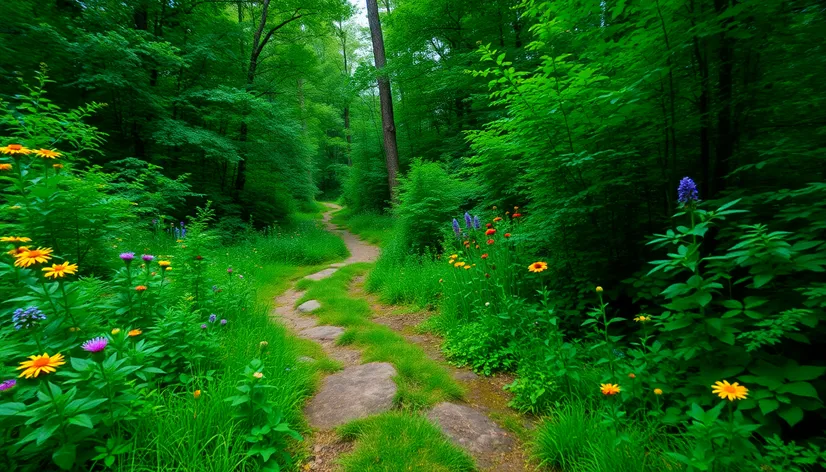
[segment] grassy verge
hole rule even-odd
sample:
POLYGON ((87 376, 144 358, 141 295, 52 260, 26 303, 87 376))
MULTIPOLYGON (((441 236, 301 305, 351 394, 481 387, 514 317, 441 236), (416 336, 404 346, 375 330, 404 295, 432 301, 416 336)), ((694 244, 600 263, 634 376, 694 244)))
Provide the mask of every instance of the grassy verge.
POLYGON ((384 247, 380 258, 371 272, 366 282, 366 289, 377 294, 384 303, 399 304, 412 304, 421 308, 431 308, 438 304, 439 296, 442 289, 439 283, 440 278, 444 277, 447 262, 439 261, 431 254, 417 255, 409 255, 407 250, 395 239, 390 239, 384 247))
POLYGON ((440 401, 461 398, 463 394, 462 387, 455 381, 447 370, 436 362, 428 358, 422 349, 415 345, 408 343, 402 336, 385 326, 370 321, 371 308, 365 300, 349 297, 348 287, 354 277, 366 273, 370 264, 355 264, 340 269, 332 277, 319 281, 301 280, 297 286, 308 290, 298 303, 312 299, 318 300, 322 307, 314 313, 320 318, 321 323, 345 327, 346 331, 338 341, 342 344, 354 344, 363 349, 364 361, 369 362, 376 361, 393 363, 399 374, 396 380, 399 387, 397 402, 402 408, 416 409, 430 406, 440 401))
POLYGON ((340 428, 339 433, 344 437, 358 440, 354 450, 340 459, 345 472, 427 471, 432 472, 467 472, 476 470, 472 459, 463 451, 454 445, 431 423, 425 418, 415 413, 391 412, 382 415, 352 422, 340 428))
POLYGON ((360 238, 373 244, 383 246, 390 238, 395 220, 392 216, 376 213, 354 213, 346 208, 337 212, 333 215, 332 222, 346 227, 352 232, 360 236, 360 238))

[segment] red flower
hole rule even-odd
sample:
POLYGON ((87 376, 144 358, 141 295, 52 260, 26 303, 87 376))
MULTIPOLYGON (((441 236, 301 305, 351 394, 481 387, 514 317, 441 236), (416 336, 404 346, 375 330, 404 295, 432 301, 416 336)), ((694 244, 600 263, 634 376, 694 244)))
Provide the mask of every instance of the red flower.
POLYGON ((488 239, 487 242, 488 245, 490 245, 494 244, 494 240, 492 239, 488 239))
POLYGON ((481 257, 482 259, 486 259, 488 258, 488 254, 486 253, 484 254, 482 254, 481 257))
POLYGON ((506 238, 508 238, 512 235, 509 233, 505 233, 504 236, 506 238))
POLYGON ((492 224, 491 223, 487 223, 486 226, 486 228, 491 228, 492 226, 492 224))
POLYGON ((488 236, 492 235, 496 233, 496 230, 494 229, 488 229, 487 231, 486 229, 485 235, 489 235, 488 236))
POLYGON ((486 273, 485 276, 486 278, 490 278, 490 274, 488 273, 486 273))
POLYGON ((200 255, 198 255, 194 258, 199 261, 204 259, 203 258, 201 255, 200 255))
POLYGON ((518 218, 522 216, 520 213, 515 213, 511 216, 514 218, 518 218))

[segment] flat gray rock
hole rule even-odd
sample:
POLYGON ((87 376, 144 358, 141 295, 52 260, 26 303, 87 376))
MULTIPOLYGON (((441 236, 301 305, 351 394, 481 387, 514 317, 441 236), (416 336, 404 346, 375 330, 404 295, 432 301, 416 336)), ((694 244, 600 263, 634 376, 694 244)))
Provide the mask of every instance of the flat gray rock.
POLYGON ((479 377, 478 375, 471 371, 466 370, 462 370, 457 372, 453 376, 456 380, 463 381, 476 381, 479 377))
POLYGON ((470 452, 474 456, 508 451, 512 446, 514 439, 484 414, 470 407, 446 402, 435 405, 428 413, 427 417, 439 426, 441 430, 457 444, 470 452))
POLYGON ((297 307, 297 310, 302 313, 310 313, 320 308, 321 304, 316 300, 310 300, 303 303, 297 307))
POLYGON ((317 281, 327 278, 333 275, 333 274, 339 270, 336 268, 328 268, 318 272, 304 277, 306 279, 317 281))
POLYGON ((318 341, 331 341, 336 339, 343 334, 344 330, 343 328, 334 326, 317 326, 311 328, 305 329, 297 333, 302 337, 318 341))
POLYGON ((320 390, 311 400, 304 410, 311 427, 322 429, 330 429, 353 420, 388 411, 392 408, 397 386, 392 379, 396 374, 396 370, 390 363, 375 362, 361 365, 349 367, 340 372, 326 377, 320 390))

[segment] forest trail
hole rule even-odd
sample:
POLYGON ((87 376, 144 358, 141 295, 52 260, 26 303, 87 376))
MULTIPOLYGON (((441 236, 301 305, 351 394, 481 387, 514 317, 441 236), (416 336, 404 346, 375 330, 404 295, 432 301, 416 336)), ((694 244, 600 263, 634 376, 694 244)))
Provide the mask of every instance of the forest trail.
MULTIPOLYGON (((322 307, 318 301, 310 300, 295 306, 305 293, 293 286, 277 298, 273 314, 299 336, 319 344, 329 357, 341 362, 343 370, 325 377, 320 388, 305 406, 305 414, 313 432, 309 440, 311 455, 302 466, 302 470, 332 472, 341 470, 336 458, 354 449, 355 443, 339 437, 334 428, 353 420, 389 411, 394 408, 397 387, 393 379, 397 374, 395 367, 388 362, 373 362, 362 364, 362 352, 356 348, 336 345, 336 340, 346 331, 343 327, 321 325, 312 312, 322 307)), ((427 356, 443 365, 467 392, 463 401, 441 402, 422 413, 441 429, 444 434, 472 456, 481 471, 513 472, 533 470, 521 439, 515 434, 502 428, 499 424, 508 424, 512 430, 522 431, 534 425, 507 408, 508 394, 501 389, 510 379, 504 376, 485 378, 470 371, 449 365, 441 354, 439 337, 427 334, 415 334, 414 329, 427 315, 423 313, 399 313, 396 307, 385 305, 363 289, 363 277, 358 277, 350 284, 348 296, 364 300, 370 304, 372 315, 371 321, 389 327, 423 349, 427 356)), ((347 264, 376 262, 380 248, 361 240, 354 234, 330 222, 332 215, 342 207, 326 202, 327 209, 322 220, 327 230, 339 235, 344 241, 351 255, 343 262, 333 264, 304 278, 316 281, 330 277, 347 264)), ((311 358, 302 358, 306 362, 313 362, 311 358)))

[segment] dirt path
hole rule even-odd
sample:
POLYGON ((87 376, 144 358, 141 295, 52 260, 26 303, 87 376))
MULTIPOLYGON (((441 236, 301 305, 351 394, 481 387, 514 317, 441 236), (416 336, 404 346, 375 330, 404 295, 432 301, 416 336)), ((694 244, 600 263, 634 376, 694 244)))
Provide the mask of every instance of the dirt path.
MULTIPOLYGON (((450 438, 473 456, 481 470, 492 472, 514 472, 532 470, 522 442, 513 431, 532 427, 531 423, 507 408, 509 397, 501 388, 512 380, 506 376, 481 377, 466 369, 457 368, 447 364, 440 350, 440 339, 431 335, 415 333, 414 327, 426 318, 426 313, 398 313, 394 307, 381 304, 376 297, 363 291, 363 279, 358 277, 350 287, 350 296, 367 300, 374 313, 372 321, 387 326, 403 335, 410 342, 421 346, 428 356, 445 366, 468 393, 464 402, 442 402, 424 413, 450 438), (511 432, 501 426, 509 425, 511 432)), ((314 300, 295 306, 304 293, 291 288, 277 298, 273 314, 301 337, 312 340, 322 346, 328 356, 341 362, 345 369, 326 377, 321 387, 304 409, 313 432, 310 442, 311 456, 301 470, 332 472, 340 470, 335 463, 339 455, 351 451, 354 445, 340 439, 332 429, 354 419, 381 413, 392 408, 396 387, 392 379, 397 373, 391 364, 380 362, 362 364, 361 352, 353 348, 336 345, 336 340, 345 330, 339 326, 321 326, 312 312, 321 306, 314 300)), ((306 277, 312 280, 320 280, 330 276, 345 265, 360 262, 373 262, 379 257, 379 248, 361 240, 355 235, 330 222, 333 213, 341 209, 337 204, 325 203, 329 210, 322 215, 325 226, 343 239, 352 255, 342 263, 332 264, 323 270, 306 277)))

